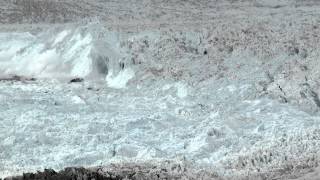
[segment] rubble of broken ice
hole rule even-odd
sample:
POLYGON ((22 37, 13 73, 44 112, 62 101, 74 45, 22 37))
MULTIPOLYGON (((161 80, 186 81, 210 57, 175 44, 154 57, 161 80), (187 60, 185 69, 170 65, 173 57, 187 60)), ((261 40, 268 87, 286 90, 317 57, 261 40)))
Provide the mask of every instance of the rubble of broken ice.
POLYGON ((62 169, 68 166, 95 166, 115 162, 135 161, 134 162, 170 160, 191 162, 200 167, 213 168, 221 174, 260 172, 289 167, 306 166, 315 166, 318 162, 317 155, 320 140, 319 116, 303 110, 298 106, 265 95, 263 87, 258 86, 259 82, 268 82, 270 78, 264 71, 265 65, 249 54, 233 52, 226 59, 224 67, 233 71, 217 74, 220 78, 213 77, 214 70, 218 68, 209 59, 208 53, 203 53, 207 47, 201 43, 202 34, 194 33, 143 32, 138 34, 123 34, 110 31, 94 26, 83 26, 66 28, 53 28, 44 32, 35 34, 27 33, 0 33, 0 74, 4 77, 15 75, 35 78, 39 81, 1 81, 0 94, 0 177, 28 171, 33 171, 48 168, 62 169), (84 82, 70 84, 63 82, 72 78, 85 78, 84 82))

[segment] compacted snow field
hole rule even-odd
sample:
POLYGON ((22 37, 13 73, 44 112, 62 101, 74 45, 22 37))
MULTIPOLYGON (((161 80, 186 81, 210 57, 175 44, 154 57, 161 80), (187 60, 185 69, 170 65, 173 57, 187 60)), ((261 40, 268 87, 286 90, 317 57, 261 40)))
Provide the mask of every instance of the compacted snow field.
MULTIPOLYGON (((182 3, 177 1, 174 9, 160 8, 163 15, 159 15, 159 24, 140 20, 146 14, 142 13, 134 15, 131 22, 114 25, 96 12, 93 20, 65 23, 28 25, 4 22, 0 34, 0 178, 51 168, 58 170, 72 166, 96 167, 101 166, 107 167, 112 163, 118 166, 130 162, 137 166, 147 164, 163 167, 165 163, 180 164, 199 172, 204 171, 208 174, 201 179, 217 177, 223 179, 277 179, 314 178, 318 176, 318 172, 307 173, 318 167, 320 151, 319 80, 319 35, 317 4, 312 1, 291 3, 283 1, 272 2, 258 1, 254 3, 250 1, 239 2, 217 1, 217 7, 228 9, 223 16, 222 11, 211 12, 200 4, 188 4, 194 15, 188 18, 213 17, 206 25, 190 24, 178 9, 182 3), (165 25, 160 24, 174 15, 177 11, 176 18, 187 24, 170 21, 165 25), (139 28, 130 29, 136 21, 143 22, 144 31, 139 28), (202 7, 207 14, 198 14, 202 7)), ((12 7, 24 7, 23 3, 11 3, 12 7)), ((118 13, 120 19, 129 11, 123 10, 118 13)), ((89 1, 84 7, 103 2, 89 1)), ((114 10, 110 14, 116 16, 114 10)))

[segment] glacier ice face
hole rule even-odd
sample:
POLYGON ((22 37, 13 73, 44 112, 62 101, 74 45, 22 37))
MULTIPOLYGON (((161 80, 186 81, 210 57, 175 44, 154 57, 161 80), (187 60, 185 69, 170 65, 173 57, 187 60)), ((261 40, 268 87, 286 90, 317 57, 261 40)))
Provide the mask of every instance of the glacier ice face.
MULTIPOLYGON (((0 36, 0 75, 5 76, 16 75, 39 78, 56 78, 60 79, 76 77, 86 78, 101 79, 105 78, 110 70, 116 75, 119 71, 119 62, 124 55, 119 46, 119 39, 117 33, 109 32, 103 33, 109 35, 102 37, 98 35, 101 33, 102 28, 88 25, 80 27, 70 27, 63 30, 59 28, 53 28, 45 32, 34 35, 27 33, 1 33, 0 36)), ((125 70, 130 72, 133 70, 125 70)))

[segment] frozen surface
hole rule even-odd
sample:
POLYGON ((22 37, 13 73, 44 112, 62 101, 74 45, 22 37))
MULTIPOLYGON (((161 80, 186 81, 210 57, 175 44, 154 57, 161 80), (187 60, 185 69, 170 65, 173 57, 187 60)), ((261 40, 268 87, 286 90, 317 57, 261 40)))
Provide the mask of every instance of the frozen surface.
MULTIPOLYGON (((265 64, 256 56, 243 52, 235 52, 225 58, 225 67, 224 78, 211 78, 208 73, 219 73, 216 66, 208 66, 202 63, 208 61, 208 57, 197 52, 205 45, 199 44, 202 33, 182 33, 170 34, 155 32, 146 32, 123 35, 98 29, 92 30, 88 25, 61 30, 57 28, 34 35, 27 33, 3 33, 1 38, 7 39, 7 43, 1 43, 1 69, 3 76, 17 75, 37 78, 37 81, 1 81, 0 92, 1 151, 0 171, 2 176, 48 168, 61 169, 68 166, 92 166, 103 165, 113 162, 144 162, 168 160, 189 162, 200 168, 212 169, 221 176, 233 176, 268 172, 272 169, 279 171, 288 168, 313 167, 318 163, 317 153, 320 149, 320 117, 301 108, 299 104, 285 102, 285 97, 277 98, 265 95, 268 90, 258 82, 270 81, 269 73, 261 73, 270 64, 265 64), (82 76, 86 81, 79 83, 67 83, 59 80, 82 76), (189 65, 186 60, 197 57, 202 60, 189 65), (171 38, 182 40, 181 44, 171 43, 171 38), (178 60, 175 60, 178 51, 185 51, 178 60), (106 59, 102 72, 100 59, 106 59), (160 55, 167 61, 156 60, 160 55), (53 39, 47 33, 56 33, 53 39), (94 39, 98 34, 104 38, 94 39), (196 51, 195 46, 200 46, 196 51)), ((286 56, 279 56, 280 61, 273 61, 273 66, 277 67, 286 62, 286 56)), ((272 82, 269 82, 269 91, 272 92, 272 82)))
MULTIPOLYGON (((1 145, 1 176, 45 168, 61 169, 67 166, 93 166, 105 164, 111 162, 134 161, 145 161, 165 159, 187 160, 201 166, 218 168, 222 174, 231 173, 232 169, 245 170, 248 166, 254 168, 258 166, 263 171, 280 168, 289 163, 313 157, 319 150, 319 119, 288 105, 284 105, 269 99, 253 99, 250 94, 250 85, 242 84, 226 84, 222 82, 211 82, 209 87, 191 89, 192 93, 181 98, 178 88, 174 85, 169 89, 154 88, 170 82, 157 82, 152 89, 145 87, 138 89, 132 84, 129 90, 117 90, 106 88, 103 84, 93 87, 89 84, 59 84, 41 81, 24 83, 2 82, 0 90, 1 94, 1 145), (89 86, 94 90, 88 90, 89 86)), ((313 161, 308 161, 312 166, 313 161)))
MULTIPOLYGON (((136 3, 125 1, 70 0, 66 1, 32 1, 31 6, 26 6, 23 2, 11 3, 7 1, 0 2, 0 22, 4 23, 0 27, 0 177, 48 168, 61 169, 68 166, 88 166, 107 165, 113 161, 120 165, 124 162, 161 163, 167 160, 190 163, 194 167, 203 168, 224 177, 256 176, 272 178, 284 176, 293 179, 319 166, 320 110, 319 55, 320 29, 317 24, 319 17, 319 3, 315 1, 270 1, 264 0, 250 1, 191 1, 155 2, 143 1, 136 3), (66 83, 76 77, 85 79, 79 83, 66 83), (21 81, 16 81, 15 75, 22 76, 21 81), (74 22, 82 18, 90 18, 86 21, 74 22), (36 82, 27 80, 36 77, 36 82), (64 23, 52 25, 51 22, 64 23), (44 11, 35 11, 42 7, 44 11)), ((304 177, 318 176, 317 169, 304 177)))

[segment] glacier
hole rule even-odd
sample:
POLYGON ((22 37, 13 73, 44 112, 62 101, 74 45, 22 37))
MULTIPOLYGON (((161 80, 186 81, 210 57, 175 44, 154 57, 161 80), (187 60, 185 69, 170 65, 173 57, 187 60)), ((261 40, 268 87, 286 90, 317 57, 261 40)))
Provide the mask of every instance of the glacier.
MULTIPOLYGON (((208 48, 209 43, 203 43, 204 36, 209 36, 202 32, 145 31, 137 33, 123 33, 110 31, 98 25, 90 24, 81 26, 53 27, 48 30, 35 33, 18 33, 4 32, 0 33, 0 74, 3 78, 0 89, 0 177, 18 174, 27 171, 36 171, 45 168, 63 169, 68 166, 97 166, 112 163, 135 162, 160 162, 168 160, 191 163, 196 167, 209 169, 223 176, 233 176, 281 170, 290 167, 313 167, 318 163, 316 157, 320 147, 320 120, 318 114, 304 110, 294 99, 282 95, 295 85, 289 84, 296 81, 286 81, 281 77, 284 63, 293 63, 290 56, 282 54, 266 62, 250 51, 241 49, 213 50, 208 48), (5 78, 13 75, 36 78, 36 81, 9 81, 5 78), (224 62, 214 61, 203 51, 213 51, 215 57, 223 57, 224 62), (74 83, 65 83, 74 78, 84 78, 84 82, 74 83), (283 81, 288 85, 281 88, 283 81), (285 97, 293 102, 287 103, 285 97)), ((312 99, 306 98, 310 105, 314 106, 312 99)), ((303 70, 296 70, 299 74, 303 70)))
MULTIPOLYGON (((0 33, 0 61, 1 65, 0 70, 0 75, 5 77, 15 75, 37 78, 56 79, 84 78, 89 79, 107 79, 110 81, 113 76, 106 76, 110 70, 116 75, 120 70, 119 63, 124 56, 124 52, 119 45, 120 42, 118 34, 111 32, 105 33, 109 37, 99 37, 101 27, 90 25, 85 26, 64 28, 52 28, 44 32, 35 34, 27 33, 8 33, 4 32, 0 33)), ((125 70, 131 73, 132 77, 132 70, 125 70)))

